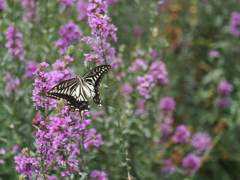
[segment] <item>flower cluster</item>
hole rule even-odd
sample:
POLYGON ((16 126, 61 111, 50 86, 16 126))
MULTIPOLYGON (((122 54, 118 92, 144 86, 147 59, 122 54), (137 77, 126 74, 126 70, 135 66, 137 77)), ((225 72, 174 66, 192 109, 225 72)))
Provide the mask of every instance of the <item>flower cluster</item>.
MULTIPOLYGON (((0 156, 6 154, 6 152, 2 147, 0 150, 0 156)), ((0 159, 0 164, 3 164, 4 162, 4 160, 2 159, 0 159)))
POLYGON ((182 165, 184 169, 186 169, 183 173, 183 175, 193 175, 196 171, 197 170, 199 169, 201 162, 201 157, 199 157, 193 154, 190 154, 183 159, 183 163, 182 165))
POLYGON ((142 69, 146 69, 147 67, 147 65, 143 59, 136 59, 136 60, 133 66, 130 66, 129 69, 128 69, 130 73, 134 72, 134 71, 142 69))
POLYGON ((89 0, 89 3, 87 9, 88 22, 90 27, 92 28, 91 33, 94 37, 87 36, 82 39, 94 50, 94 54, 84 54, 86 58, 85 62, 102 63, 103 63, 105 59, 107 63, 108 62, 114 59, 115 59, 115 48, 110 45, 109 41, 113 41, 116 42, 117 38, 115 32, 118 29, 114 25, 109 23, 110 18, 107 15, 107 5, 106 1, 98 0, 89 0))
POLYGON ((11 73, 8 72, 5 77, 6 77, 7 83, 7 84, 4 90, 5 94, 8 98, 10 98, 13 96, 10 94, 14 93, 16 93, 20 92, 19 86, 20 84, 20 79, 18 78, 13 78, 11 74, 11 73))
POLYGON ((123 84, 122 90, 123 94, 130 94, 133 90, 133 88, 131 84, 127 83, 124 85, 123 84))
POLYGON ((24 60, 25 51, 24 51, 22 42, 21 41, 22 37, 23 39, 23 35, 17 31, 16 27, 13 25, 12 25, 7 28, 6 38, 8 41, 5 45, 8 49, 8 51, 11 56, 11 58, 17 58, 19 60, 24 60))
POLYGON ((119 0, 107 0, 107 4, 111 6, 117 3, 119 0))
POLYGON ((233 90, 233 86, 229 83, 228 82, 223 80, 224 81, 220 81, 218 85, 218 92, 220 96, 220 97, 217 98, 217 103, 219 107, 227 107, 230 103, 230 101, 228 97, 232 91, 233 90))
POLYGON ((0 0, 0 11, 4 9, 4 7, 5 1, 4 0, 0 0))
POLYGON ((155 81, 159 84, 166 85, 168 82, 168 77, 167 79, 168 72, 167 72, 165 63, 164 63, 161 61, 156 61, 151 64, 149 75, 151 75, 152 76, 154 81, 155 81))
POLYGON ((172 142, 179 143, 184 143, 188 142, 188 138, 190 137, 190 132, 185 125, 182 124, 182 125, 177 126, 176 129, 175 133, 172 139, 174 141, 172 142))
POLYGON ((39 23, 40 21, 38 9, 37 5, 34 0, 23 0, 21 4, 23 9, 25 9, 25 13, 26 13, 24 17, 23 18, 24 21, 27 22, 32 22, 39 23))
POLYGON ((171 160, 169 159, 167 160, 163 163, 163 168, 161 170, 162 173, 165 174, 171 174, 176 170, 176 166, 172 164, 171 160))
POLYGON ((57 83, 63 80, 69 79, 72 76, 68 75, 73 71, 65 66, 74 59, 69 56, 65 56, 64 59, 59 59, 55 62, 53 70, 47 73, 46 68, 50 65, 44 62, 40 64, 39 68, 35 72, 37 78, 36 78, 34 83, 33 98, 32 98, 35 103, 36 108, 42 107, 49 108, 57 107, 60 112, 53 116, 41 115, 37 113, 36 117, 32 122, 35 128, 36 135, 35 136, 35 140, 37 147, 35 154, 27 152, 22 153, 15 157, 16 170, 30 179, 34 174, 39 175, 44 174, 48 168, 52 169, 62 167, 60 172, 61 176, 67 178, 72 174, 84 170, 84 165, 82 161, 84 151, 90 151, 92 148, 96 153, 96 148, 103 144, 102 137, 94 128, 87 130, 87 126, 91 124, 91 119, 84 119, 80 121, 79 113, 69 108, 69 106, 62 104, 58 107, 58 101, 51 98, 42 97, 41 94, 43 94, 57 83))
POLYGON ((66 48, 71 45, 72 45, 74 41, 80 42, 81 40, 80 36, 82 33, 78 25, 77 25, 72 22, 67 22, 69 23, 64 24, 63 29, 62 27, 59 31, 59 33, 62 37, 58 40, 56 41, 55 46, 56 48, 60 48, 58 52, 61 54, 65 54, 66 52, 66 48))
POLYGON ((74 0, 58 0, 56 1, 60 2, 61 7, 60 12, 60 14, 62 14, 64 10, 68 7, 70 7, 74 6, 74 0))
MULTIPOLYGON (((211 139, 208 133, 206 132, 198 132, 193 135, 191 135, 191 133, 187 128, 186 126, 182 124, 178 126, 175 128, 175 132, 173 133, 174 128, 172 127, 173 123, 173 120, 172 115, 175 109, 175 103, 174 99, 169 97, 165 97, 160 100, 160 102, 159 109, 162 111, 160 115, 161 119, 160 127, 160 131, 162 135, 160 142, 165 142, 170 141, 173 146, 177 144, 179 148, 179 146, 189 145, 194 148, 193 149, 194 155, 190 153, 186 157, 182 159, 182 165, 181 167, 183 170, 182 174, 186 176, 194 174, 200 166, 201 161, 201 157, 200 157, 196 155, 195 154, 202 154, 203 152, 211 147, 211 139)), ((163 163, 161 170, 162 173, 167 174, 171 174, 175 172, 179 163, 175 163, 173 159, 174 156, 170 155, 167 160, 163 163)))
POLYGON ((161 119, 160 127, 160 131, 164 139, 168 138, 170 134, 171 134, 173 129, 172 128, 173 120, 172 115, 175 109, 175 106, 176 104, 173 98, 169 97, 165 97, 160 100, 159 108, 162 112, 160 115, 161 119))
POLYGON ((230 30, 231 34, 237 37, 240 37, 240 13, 238 12, 232 12, 230 20, 230 30))
POLYGON ((103 171, 102 171, 95 170, 91 172, 90 177, 91 178, 93 178, 95 180, 108 180, 108 174, 103 171))
POLYGON ((77 0, 77 4, 76 4, 78 11, 79 16, 78 14, 78 20, 81 21, 85 19, 86 17, 87 19, 87 8, 88 4, 84 1, 86 0, 77 0))
POLYGON ((38 67, 38 63, 34 61, 27 61, 25 62, 25 66, 26 74, 23 76, 26 78, 33 78, 36 76, 34 74, 38 67))
POLYGON ((138 76, 137 81, 139 85, 138 84, 137 90, 139 91, 140 95, 144 96, 147 99, 151 98, 151 90, 155 85, 153 81, 153 77, 149 75, 145 75, 144 77, 138 76))
POLYGON ((194 134, 190 142, 191 146, 194 146, 192 147, 196 148, 196 153, 199 154, 200 154, 205 150, 210 148, 212 143, 211 140, 211 139, 208 133, 206 132, 196 132, 198 133, 194 134))
POLYGON ((164 111, 164 113, 171 115, 175 110, 175 106, 176 104, 173 98, 169 97, 165 97, 161 99, 160 102, 159 109, 164 111))
POLYGON ((219 57, 219 51, 217 50, 211 50, 210 49, 209 54, 211 57, 215 58, 219 57))
POLYGON ((147 112, 147 108, 145 107, 146 101, 147 100, 144 99, 140 100, 137 104, 137 110, 133 113, 136 115, 145 114, 147 112))
MULTIPOLYGON (((158 84, 162 85, 166 85, 168 82, 166 66, 163 62, 156 60, 158 61, 155 61, 151 64, 149 72, 144 76, 143 77, 139 76, 138 77, 137 81, 139 85, 138 84, 137 89, 141 95, 148 99, 152 97, 151 92, 152 92, 152 88, 156 86, 158 84)), ((132 72, 139 69, 144 69, 148 66, 147 65, 142 59, 137 59, 134 65, 129 67, 129 71, 132 72)))

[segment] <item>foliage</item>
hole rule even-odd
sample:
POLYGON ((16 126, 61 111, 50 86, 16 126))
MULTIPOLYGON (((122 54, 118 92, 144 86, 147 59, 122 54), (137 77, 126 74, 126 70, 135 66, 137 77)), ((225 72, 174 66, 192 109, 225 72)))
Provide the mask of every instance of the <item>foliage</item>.
POLYGON ((101 0, 52 0, 48 1, 28 0, 0 0, 1 57, 0 66, 0 99, 1 103, 0 114, 0 179, 133 179, 151 180, 166 179, 222 179, 227 180, 240 178, 238 171, 240 167, 239 152, 239 97, 238 88, 240 84, 239 76, 240 68, 238 64, 240 51, 240 2, 233 0, 226 1, 210 0, 191 1, 179 0, 150 1, 140 0, 131 1, 125 0, 101 0), (93 67, 107 63, 113 67, 103 80, 99 89, 103 107, 98 107, 91 102, 91 109, 82 122, 78 113, 67 106, 64 100, 59 101, 44 97, 44 92, 63 80, 69 79, 75 74, 82 75, 93 67))

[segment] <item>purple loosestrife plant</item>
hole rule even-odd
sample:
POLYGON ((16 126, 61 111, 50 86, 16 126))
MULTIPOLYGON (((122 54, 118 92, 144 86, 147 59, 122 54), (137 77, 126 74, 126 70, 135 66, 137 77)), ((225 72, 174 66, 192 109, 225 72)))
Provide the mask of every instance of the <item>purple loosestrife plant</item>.
POLYGON ((230 94, 232 92, 233 88, 233 86, 229 83, 228 82, 223 80, 224 81, 220 81, 218 85, 218 91, 221 96, 225 96, 230 94))
POLYGON ((4 9, 5 1, 4 0, 0 0, 0 11, 4 9))
POLYGON ((183 175, 192 175, 199 169, 201 161, 201 157, 199 157, 193 154, 190 154, 184 158, 182 163, 182 167, 185 169, 186 169, 183 173, 183 175))
POLYGON ((85 0, 77 0, 77 4, 76 4, 79 16, 78 14, 78 20, 81 21, 85 19, 86 17, 87 19, 87 9, 88 3, 85 2, 85 0))
POLYGON ((209 53, 210 56, 214 58, 220 57, 219 56, 220 54, 218 50, 210 50, 209 53))
POLYGON ((26 78, 34 78, 35 77, 34 73, 35 73, 38 67, 38 63, 33 61, 27 61, 25 62, 25 66, 26 74, 23 76, 26 78))
POLYGON ((74 0, 58 0, 56 1, 60 2, 61 8, 59 13, 62 14, 63 12, 66 8, 74 6, 74 0))
POLYGON ((39 23, 40 21, 39 13, 38 10, 39 12, 36 2, 33 0, 23 0, 21 3, 22 7, 25 11, 25 16, 23 18, 24 21, 27 22, 32 22, 39 23))
POLYGON ((194 134, 190 142, 191 146, 194 146, 192 147, 196 148, 196 153, 199 154, 203 152, 205 150, 210 148, 212 143, 211 140, 211 139, 208 133, 206 132, 196 132, 198 133, 194 134))
POLYGON ((60 49, 59 50, 58 52, 61 54, 65 54, 66 53, 66 49, 75 42, 81 42, 80 34, 81 35, 82 35, 82 31, 80 30, 79 26, 75 24, 73 22, 69 22, 65 24, 64 25, 59 31, 59 33, 62 37, 55 43, 55 47, 60 49))
POLYGON ((21 40, 23 37, 23 35, 17 31, 16 27, 13 25, 12 25, 7 28, 6 37, 6 38, 8 41, 5 45, 8 49, 8 53, 10 54, 11 58, 17 58, 19 60, 23 61, 24 59, 25 52, 23 48, 23 44, 22 44, 21 40))
POLYGON ((174 141, 172 142, 179 143, 187 143, 190 136, 190 132, 186 127, 186 126, 182 124, 182 125, 177 126, 176 129, 175 133, 172 139, 174 141))
POLYGON ((233 86, 231 84, 224 80, 220 81, 218 85, 218 89, 219 97, 217 99, 217 104, 220 108, 224 108, 229 106, 230 102, 230 99, 228 97, 232 91, 233 90, 233 86))
POLYGON ((171 160, 169 159, 167 160, 163 163, 164 167, 162 167, 161 172, 161 173, 166 174, 171 174, 175 172, 176 170, 176 166, 172 164, 171 160))
POLYGON ((6 75, 7 84, 4 90, 5 94, 8 98, 12 98, 12 93, 16 93, 20 92, 19 86, 20 84, 20 79, 18 78, 13 78, 11 74, 11 73, 8 72, 6 75))
POLYGON ((236 37, 240 37, 240 13, 238 12, 232 12, 230 19, 230 33, 236 37))
POLYGON ((86 58, 85 62, 89 62, 101 64, 106 60, 105 64, 110 61, 115 59, 115 48, 111 46, 109 42, 112 41, 116 42, 117 38, 115 32, 117 29, 115 25, 109 23, 110 18, 107 15, 107 5, 106 1, 98 0, 89 0, 89 2, 87 10, 88 21, 89 25, 92 29, 91 31, 92 37, 88 36, 83 37, 83 40, 94 50, 94 54, 84 54, 86 58))
MULTIPOLYGON (((1 148, 0 151, 0 158, 1 156, 2 155, 6 154, 6 153, 5 149, 1 148)), ((2 159, 0 159, 0 164, 3 164, 4 162, 4 160, 2 159)))
POLYGON ((161 99, 160 102, 159 109, 164 111, 165 114, 171 115, 175 109, 175 106, 176 104, 173 98, 169 97, 165 97, 161 99))
POLYGON ((91 178, 95 180, 108 180, 108 174, 102 171, 95 170, 91 172, 90 177, 91 178))
POLYGON ((60 104, 54 99, 41 96, 46 91, 61 81, 72 77, 68 74, 72 72, 72 70, 66 66, 74 59, 69 56, 65 56, 63 60, 61 59, 56 60, 53 71, 47 72, 46 69, 49 65, 45 62, 40 64, 39 68, 35 72, 37 78, 36 78, 34 83, 33 98, 32 98, 37 109, 44 108, 50 109, 57 107, 60 112, 52 116, 37 114, 33 122, 35 128, 36 136, 35 142, 37 147, 35 154, 25 150, 20 154, 14 158, 17 165, 16 170, 30 179, 33 177, 48 177, 47 170, 54 169, 59 172, 59 176, 67 178, 72 174, 76 174, 85 170, 83 156, 85 151, 89 151, 93 148, 94 152, 97 152, 96 148, 103 144, 101 135, 94 129, 86 129, 87 126, 91 124, 91 119, 84 119, 81 123, 79 113, 71 109, 66 104, 60 104))
POLYGON ((138 76, 137 81, 139 85, 138 84, 137 90, 139 91, 140 95, 144 96, 147 100, 148 99, 152 97, 151 93, 151 89, 156 85, 153 82, 153 77, 149 75, 145 75, 144 77, 138 76))

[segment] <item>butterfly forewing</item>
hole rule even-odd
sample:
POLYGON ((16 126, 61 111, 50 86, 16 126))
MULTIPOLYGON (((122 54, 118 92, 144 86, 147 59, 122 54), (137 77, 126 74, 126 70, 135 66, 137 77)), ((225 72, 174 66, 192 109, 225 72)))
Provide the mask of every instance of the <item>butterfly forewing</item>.
POLYGON ((83 113, 90 110, 90 106, 89 102, 87 98, 91 98, 98 106, 101 106, 101 102, 100 97, 98 90, 98 88, 104 75, 106 74, 111 67, 112 66, 106 65, 101 65, 90 70, 86 73, 82 76, 84 77, 79 76, 76 78, 67 80, 60 83, 44 94, 48 97, 59 99, 61 98, 67 100, 68 103, 71 108, 73 108, 79 112, 82 118, 83 113))

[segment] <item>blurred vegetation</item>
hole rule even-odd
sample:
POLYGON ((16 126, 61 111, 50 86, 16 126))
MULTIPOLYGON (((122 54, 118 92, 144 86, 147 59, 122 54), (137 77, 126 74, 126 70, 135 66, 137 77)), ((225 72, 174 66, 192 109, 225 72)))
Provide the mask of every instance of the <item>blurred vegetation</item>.
MULTIPOLYGON (((227 1, 219 0, 211 0, 207 1, 201 0, 171 0, 163 5, 158 5, 163 2, 159 0, 148 1, 144 0, 121 0, 109 8, 109 14, 112 23, 118 27, 117 36, 119 42, 112 44, 117 49, 117 56, 122 57, 123 61, 119 70, 126 73, 126 77, 122 79, 111 80, 112 84, 111 90, 116 96, 111 106, 118 107, 121 113, 120 119, 124 127, 124 139, 127 145, 131 174, 138 179, 146 180, 171 179, 185 179, 182 175, 176 173, 172 175, 162 175, 160 171, 163 160, 161 157, 168 157, 168 151, 165 146, 158 144, 161 134, 156 133, 159 128, 155 121, 159 118, 158 107, 160 98, 167 96, 175 99, 177 105, 174 117, 174 126, 184 124, 191 128, 193 132, 202 131, 208 131, 214 140, 220 133, 213 130, 223 120, 227 125, 222 131, 219 139, 200 169, 193 177, 187 177, 196 180, 231 180, 240 179, 240 146, 239 142, 240 134, 239 104, 240 93, 237 89, 240 85, 240 40, 229 33, 229 21, 231 13, 235 11, 240 12, 240 1, 232 0, 227 1), (169 75, 169 85, 154 90, 152 99, 147 103, 151 108, 148 114, 137 116, 133 115, 137 102, 142 99, 137 91, 128 96, 117 93, 123 83, 129 82, 136 85, 136 79, 138 75, 143 76, 146 72, 145 70, 137 71, 133 74, 128 73, 127 68, 139 57, 148 62, 153 49, 157 50, 162 61, 166 64, 169 75), (233 84, 234 89, 231 95, 231 102, 230 107, 221 110, 216 106, 217 90, 217 84, 223 78, 233 84), (209 50, 219 50, 220 56, 215 59, 209 55, 209 50), (139 51, 143 52, 139 56, 135 56, 139 51), (138 34, 134 33, 134 29, 138 29, 138 34)), ((13 157, 21 152, 12 152, 13 145, 19 145, 21 149, 25 147, 34 150, 34 132, 31 122, 36 113, 31 97, 33 79, 22 78, 25 73, 24 66, 19 60, 11 59, 7 51, 5 33, 8 26, 15 24, 17 28, 23 35, 23 42, 26 53, 26 59, 35 61, 52 63, 61 57, 53 46, 60 36, 58 32, 62 25, 70 21, 77 23, 85 35, 91 32, 86 20, 77 21, 77 10, 73 8, 71 14, 59 14, 60 5, 55 1, 37 1, 41 20, 39 24, 30 22, 26 23, 22 21, 23 11, 19 1, 6 1, 6 8, 0 12, 0 40, 1 44, 0 59, 0 100, 1 104, 0 113, 0 148, 4 148, 8 152, 0 157, 6 162, 0 165, 0 179, 17 179, 13 157), (11 72, 14 77, 19 77, 21 82, 19 94, 12 94, 12 98, 7 98, 4 92, 7 83, 5 76, 7 72, 11 72)), ((91 169, 99 169, 105 171, 109 174, 109 179, 123 179, 127 176, 125 164, 121 162, 123 158, 118 125, 116 120, 119 115, 112 109, 107 109, 105 122, 100 118, 94 119, 91 126, 95 128, 102 134, 105 144, 99 147, 95 157, 89 157, 88 163, 91 169)), ((83 44, 75 44, 76 50, 70 55, 77 60, 71 65, 75 73, 81 74, 87 70, 84 66, 84 52, 90 52, 89 48, 83 44)), ((108 102, 108 92, 100 88, 103 102, 108 102)), ((91 115, 97 109, 92 108, 91 115)))

